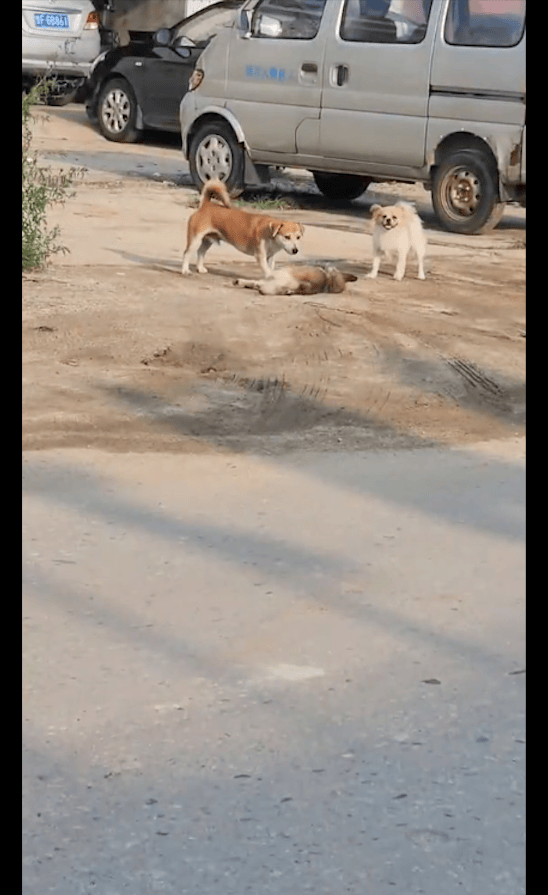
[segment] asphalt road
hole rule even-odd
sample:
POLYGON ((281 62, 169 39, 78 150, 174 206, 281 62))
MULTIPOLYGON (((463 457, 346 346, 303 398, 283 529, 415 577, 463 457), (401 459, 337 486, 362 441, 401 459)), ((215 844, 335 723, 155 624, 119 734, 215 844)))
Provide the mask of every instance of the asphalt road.
POLYGON ((177 895, 298 895, 309 892, 319 895, 521 895, 524 890, 524 465, 522 439, 461 450, 379 453, 295 454, 273 459, 245 455, 118 455, 84 451, 30 452, 24 458, 24 714, 23 895, 144 895, 161 892, 177 895))

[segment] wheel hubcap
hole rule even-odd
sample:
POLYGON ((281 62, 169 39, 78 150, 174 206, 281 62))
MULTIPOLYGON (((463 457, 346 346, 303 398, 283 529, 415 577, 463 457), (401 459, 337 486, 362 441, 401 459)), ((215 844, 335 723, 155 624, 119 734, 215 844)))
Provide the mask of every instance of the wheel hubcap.
POLYGON ((118 133, 122 132, 129 122, 131 113, 131 104, 126 94, 122 90, 118 89, 108 93, 104 99, 102 113, 105 126, 111 133, 118 133))
POLYGON ((481 185, 476 175, 468 169, 463 167, 453 170, 447 180, 446 194, 448 207, 460 216, 471 216, 476 212, 481 200, 481 185))
POLYGON ((199 145, 196 154, 196 166, 199 177, 204 182, 211 179, 218 179, 225 182, 229 177, 231 173, 233 163, 231 150, 227 142, 220 135, 209 135, 199 145))

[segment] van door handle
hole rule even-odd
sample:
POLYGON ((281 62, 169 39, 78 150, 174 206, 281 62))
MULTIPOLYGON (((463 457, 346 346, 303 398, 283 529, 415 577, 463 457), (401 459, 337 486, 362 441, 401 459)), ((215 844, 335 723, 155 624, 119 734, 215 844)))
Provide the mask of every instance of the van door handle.
POLYGON ((301 67, 302 72, 308 74, 317 74, 318 70, 316 63, 312 63, 304 62, 301 67))
POLYGON ((345 65, 339 65, 334 68, 335 79, 334 79, 337 86, 342 86, 348 81, 349 73, 349 68, 345 65))

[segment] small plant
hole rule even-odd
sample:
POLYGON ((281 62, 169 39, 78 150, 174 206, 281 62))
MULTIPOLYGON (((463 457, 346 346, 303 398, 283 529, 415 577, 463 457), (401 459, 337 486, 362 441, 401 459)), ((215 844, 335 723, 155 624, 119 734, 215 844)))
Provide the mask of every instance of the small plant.
MULTIPOLYGON (((234 206, 245 209, 250 207, 259 209, 262 211, 278 211, 294 209, 297 207, 297 203, 290 197, 278 197, 270 195, 249 194, 246 198, 240 198, 232 200, 234 206)), ((188 207, 194 208, 198 208, 199 204, 199 196, 192 196, 188 201, 188 207)))
POLYGON ((57 203, 63 203, 71 195, 70 188, 75 177, 83 173, 82 169, 71 168, 68 172, 52 173, 50 168, 40 166, 36 152, 32 150, 32 106, 39 103, 48 90, 48 83, 44 80, 33 86, 28 93, 22 95, 22 267, 24 271, 43 267, 50 256, 55 253, 68 250, 58 243, 59 227, 48 229, 46 215, 48 206, 57 203))
POLYGON ((249 198, 236 200, 234 204, 237 206, 251 206, 266 211, 279 211, 294 208, 295 204, 292 200, 281 197, 270 196, 250 195, 249 198))

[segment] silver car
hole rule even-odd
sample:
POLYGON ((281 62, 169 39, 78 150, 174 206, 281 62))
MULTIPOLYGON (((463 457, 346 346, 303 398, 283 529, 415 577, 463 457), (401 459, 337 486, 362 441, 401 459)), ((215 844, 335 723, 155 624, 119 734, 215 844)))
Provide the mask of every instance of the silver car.
POLYGON ((50 88, 48 99, 49 104, 62 105, 72 100, 88 76, 91 64, 101 51, 101 41, 99 29, 99 14, 90 0, 22 0, 22 62, 23 90, 27 90, 36 80, 45 75, 50 76, 50 88))

